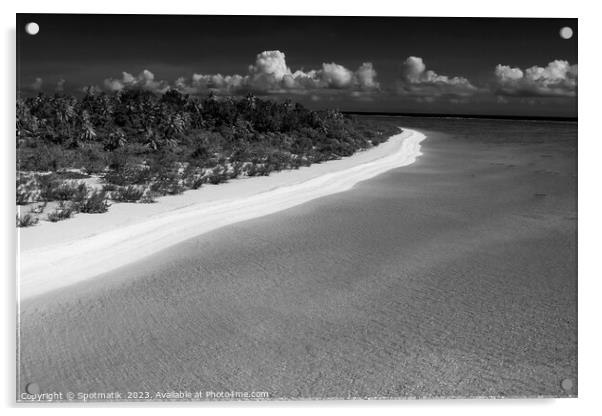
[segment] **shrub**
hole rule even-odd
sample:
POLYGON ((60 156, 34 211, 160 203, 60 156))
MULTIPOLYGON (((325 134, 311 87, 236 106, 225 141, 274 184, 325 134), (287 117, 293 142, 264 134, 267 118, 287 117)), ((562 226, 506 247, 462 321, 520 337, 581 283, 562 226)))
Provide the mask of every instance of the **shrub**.
POLYGON ((243 163, 237 161, 232 164, 231 169, 227 173, 228 178, 231 179, 235 179, 239 177, 242 171, 243 163))
POLYGON ((95 145, 86 148, 81 151, 79 159, 77 162, 88 174, 102 172, 105 168, 107 164, 105 158, 106 154, 99 145, 95 145))
POLYGON ((252 177, 252 176, 256 176, 257 170, 256 164, 251 162, 247 167, 246 165, 244 172, 245 172, 247 176, 252 177))
POLYGON ((27 214, 20 216, 18 213, 16 216, 16 226, 19 227, 27 227, 32 226, 38 223, 39 219, 35 216, 31 214, 27 214))
POLYGON ((160 195, 175 195, 180 194, 184 191, 184 187, 180 182, 180 177, 175 171, 162 174, 154 181, 150 187, 150 190, 160 195))
POLYGON ((84 213, 103 213, 108 211, 109 205, 107 198, 107 193, 103 190, 95 191, 85 198, 82 202, 78 204, 78 211, 84 213))
POLYGON ((66 151, 57 145, 49 144, 51 143, 29 148, 17 148, 17 156, 19 163, 19 169, 34 171, 55 171, 65 165, 65 155, 66 151))
POLYGON ((36 181, 38 184, 40 191, 40 198, 45 201, 50 201, 54 199, 54 192, 57 187, 61 184, 61 181, 56 178, 58 177, 54 174, 47 174, 43 175, 36 175, 36 181))
POLYGON ((33 204, 31 207, 29 212, 33 214, 39 214, 43 213, 47 205, 47 202, 42 202, 44 203, 37 204, 33 204))
POLYGON ((72 205, 62 202, 55 208, 55 210, 47 215, 48 221, 52 222, 56 222, 64 220, 71 218, 75 211, 72 205))
POLYGON ((62 179, 68 180, 66 179, 85 179, 91 177, 87 174, 86 174, 76 171, 72 171, 66 170, 68 171, 60 171, 55 174, 62 179))
POLYGON ((140 199, 139 203, 155 203, 156 201, 153 196, 149 189, 148 188, 140 199))
POLYGON ((222 167, 218 165, 212 171, 206 178, 208 182, 208 183, 216 185, 220 183, 227 182, 228 180, 228 175, 222 167))
POLYGON ((113 171, 106 173, 103 178, 104 181, 108 184, 112 185, 116 188, 118 186, 125 186, 129 181, 129 179, 123 171, 113 171))
POLYGON ((192 177, 189 177, 185 179, 185 185, 190 188, 195 190, 200 188, 205 182, 206 184, 206 178, 205 178, 201 176, 196 176, 192 177))
POLYGON ((64 183, 59 183, 51 192, 51 199, 55 199, 63 201, 70 200, 75 191, 70 184, 64 183))
POLYGON ((83 201, 86 197, 88 193, 88 188, 85 183, 74 184, 69 182, 59 184, 56 188, 52 190, 51 194, 54 199, 62 201, 68 201, 79 202, 83 201))
POLYGON ((20 182, 17 178, 16 187, 16 205, 25 205, 31 202, 33 193, 29 185, 25 184, 20 184, 20 182))
POLYGON ((144 190, 131 185, 127 186, 128 187, 118 189, 113 193, 112 198, 113 200, 121 202, 137 202, 142 198, 144 194, 144 190))
POLYGON ((127 166, 121 169, 109 172, 103 178, 105 182, 120 186, 126 186, 134 184, 144 184, 151 180, 151 173, 149 169, 145 167, 127 166))
POLYGON ((201 187, 205 181, 202 174, 203 170, 199 168, 199 167, 189 163, 184 170, 182 174, 183 178, 183 185, 188 188, 193 189, 197 189, 201 187))
POLYGON ((209 184, 216 185, 222 182, 222 179, 220 175, 214 175, 212 174, 206 178, 209 184))
POLYGON ((120 187, 111 183, 107 183, 102 186, 102 190, 105 191, 112 199, 112 193, 117 193, 120 189, 120 187))
POLYGON ((253 163, 248 167, 247 171, 247 175, 250 176, 267 176, 269 175, 269 171, 264 164, 257 164, 253 163))
POLYGON ((283 152, 276 151, 268 155, 266 162, 269 171, 276 170, 274 171, 279 171, 287 167, 288 167, 291 158, 290 155, 283 152))

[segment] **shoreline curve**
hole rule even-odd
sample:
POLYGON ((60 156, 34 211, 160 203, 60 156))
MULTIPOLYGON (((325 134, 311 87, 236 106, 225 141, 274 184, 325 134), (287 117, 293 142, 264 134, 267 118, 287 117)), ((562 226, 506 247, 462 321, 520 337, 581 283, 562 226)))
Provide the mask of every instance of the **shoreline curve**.
MULTIPOLYGON (((374 177, 392 169, 413 164, 420 155, 420 144, 426 137, 423 133, 405 128, 401 133, 390 137, 388 141, 364 152, 364 156, 382 146, 387 150, 392 147, 393 151, 381 157, 362 163, 362 157, 354 155, 344 159, 320 164, 323 174, 304 180, 299 171, 286 172, 291 181, 281 186, 273 180, 274 187, 265 189, 270 177, 278 177, 279 172, 263 179, 264 190, 237 198, 230 195, 226 198, 209 200, 177 207, 131 224, 123 224, 92 234, 81 234, 67 240, 36 247, 22 251, 22 234, 18 236, 17 281, 18 299, 23 300, 78 283, 142 259, 183 241, 231 224, 260 217, 290 208, 321 197, 347 191, 358 183, 374 177), (349 162, 360 162, 348 168, 349 162)), ((50 224, 27 233, 29 240, 51 231, 50 224)), ((53 231, 60 232, 61 223, 53 224, 53 231)), ((94 219, 81 219, 80 223, 93 224, 94 219)), ((139 205, 128 210, 136 209, 139 214, 144 215, 139 205)), ((304 172, 312 171, 311 165, 304 172)))

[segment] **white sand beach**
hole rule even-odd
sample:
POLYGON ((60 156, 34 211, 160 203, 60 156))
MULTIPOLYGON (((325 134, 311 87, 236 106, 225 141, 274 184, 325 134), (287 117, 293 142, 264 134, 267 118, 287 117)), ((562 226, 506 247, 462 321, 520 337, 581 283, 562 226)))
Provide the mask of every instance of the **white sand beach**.
POLYGON ((18 281, 19 299, 25 299, 77 283, 142 259, 180 242, 230 224, 263 216, 299 205, 311 200, 350 189, 357 183, 398 167, 409 165, 420 155, 420 143, 426 136, 418 131, 405 129, 381 145, 340 160, 331 161, 296 170, 279 172, 266 177, 258 177, 233 180, 225 184, 205 186, 199 190, 188 191, 181 195, 159 198, 156 204, 115 204, 106 214, 81 214, 70 220, 58 223, 42 222, 34 227, 18 229, 18 281))

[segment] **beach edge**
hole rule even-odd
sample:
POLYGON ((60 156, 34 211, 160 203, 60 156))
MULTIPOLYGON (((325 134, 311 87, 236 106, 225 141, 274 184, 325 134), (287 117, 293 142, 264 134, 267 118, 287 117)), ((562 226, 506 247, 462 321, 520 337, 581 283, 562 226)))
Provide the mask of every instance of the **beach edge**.
MULTIPOLYGON (((184 206, 151 217, 146 221, 115 229, 101 230, 96 234, 19 252, 17 281, 20 301, 91 279, 102 274, 132 263, 179 243, 225 226, 275 213, 326 196, 349 190, 358 183, 372 178, 392 169, 410 165, 422 154, 420 144, 426 137, 422 132, 401 127, 401 132, 392 136, 384 143, 372 149, 377 149, 387 143, 394 148, 394 152, 370 161, 337 170, 336 163, 321 166, 334 166, 325 173, 307 180, 299 180, 299 176, 289 172, 290 180, 288 184, 239 198, 231 198, 184 206)), ((136 208, 144 210, 142 205, 136 208)))

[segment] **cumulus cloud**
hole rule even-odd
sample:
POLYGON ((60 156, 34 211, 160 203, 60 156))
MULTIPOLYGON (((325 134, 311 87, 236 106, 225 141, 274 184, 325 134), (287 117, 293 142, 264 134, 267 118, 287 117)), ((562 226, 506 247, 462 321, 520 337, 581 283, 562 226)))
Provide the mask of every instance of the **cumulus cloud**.
POLYGON ((255 64, 249 66, 249 72, 257 77, 272 77, 277 80, 282 80, 287 75, 291 75, 291 70, 286 64, 285 55, 283 52, 277 50, 273 51, 265 51, 257 55, 255 64))
POLYGON ((119 79, 108 78, 104 80, 104 84, 105 88, 111 91, 119 91, 125 88, 130 88, 135 87, 154 92, 163 93, 169 89, 169 85, 167 82, 155 80, 154 74, 145 68, 137 77, 127 72, 122 72, 122 77, 119 79))
POLYGON ((363 63, 358 69, 354 71, 334 62, 322 64, 320 68, 306 71, 302 69, 294 71, 287 65, 285 53, 277 50, 262 52, 256 55, 255 62, 248 66, 246 74, 212 74, 194 73, 190 78, 180 77, 171 84, 165 81, 156 80, 154 74, 146 69, 136 76, 124 71, 120 78, 108 78, 104 80, 104 88, 111 91, 118 91, 128 88, 140 88, 160 93, 172 88, 187 94, 206 93, 211 91, 220 94, 242 94, 246 92, 254 92, 264 94, 291 93, 304 94, 316 94, 326 90, 333 92, 337 90, 349 93, 354 92, 353 96, 362 95, 368 95, 380 88, 376 71, 370 62, 363 63))
POLYGON ((419 97, 466 97, 475 94, 479 89, 471 84, 469 80, 463 77, 456 76, 452 77, 445 75, 440 75, 432 70, 427 70, 425 63, 421 57, 410 56, 404 62, 402 66, 402 76, 398 86, 398 93, 419 97))
POLYGON ((247 73, 243 75, 201 74, 193 74, 190 81, 180 77, 176 82, 175 87, 181 91, 190 93, 197 92, 212 91, 230 93, 249 91, 264 93, 282 93, 286 92, 307 93, 312 91, 328 89, 370 92, 378 89, 377 73, 370 62, 363 63, 355 72, 337 63, 323 63, 321 68, 307 71, 300 69, 293 72, 286 62, 286 57, 283 52, 275 50, 261 52, 256 57, 255 64, 249 65, 247 73))
POLYGON ((377 74, 373 67, 372 63, 368 62, 364 62, 358 69, 355 74, 359 86, 362 90, 366 90, 377 89, 381 87, 377 80, 377 74))
POLYGON ((341 65, 334 63, 324 63, 322 66, 322 71, 321 76, 325 84, 333 88, 346 88, 352 83, 354 76, 353 72, 341 65))
POLYGON ((495 81, 496 93, 500 95, 530 97, 574 97, 577 93, 578 69, 577 64, 571 66, 568 61, 560 60, 551 61, 546 67, 533 66, 523 71, 522 69, 505 65, 497 65, 495 72, 495 81))

